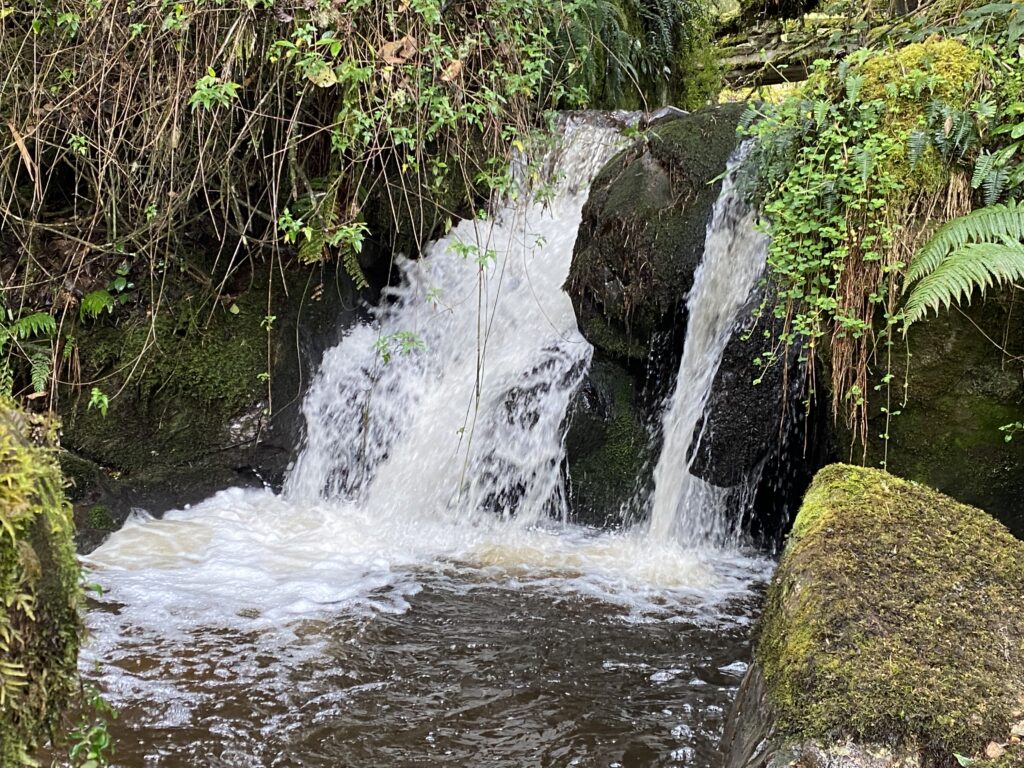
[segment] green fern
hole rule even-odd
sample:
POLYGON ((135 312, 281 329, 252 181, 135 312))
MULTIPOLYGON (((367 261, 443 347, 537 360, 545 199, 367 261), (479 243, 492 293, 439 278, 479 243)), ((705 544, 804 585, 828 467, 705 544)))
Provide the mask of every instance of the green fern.
POLYGON ((35 393, 41 393, 47 390, 49 380, 51 376, 51 359, 49 353, 37 352, 30 357, 31 369, 31 378, 33 389, 35 393))
POLYGON ((912 289, 904 310, 906 326, 924 317, 931 308, 938 312, 943 307, 948 308, 954 302, 968 301, 975 288, 980 288, 983 292, 994 284, 1002 284, 1019 280, 1024 276, 1024 243, 1007 241, 1000 243, 991 242, 969 243, 963 246, 944 259, 912 289))
POLYGON ((1012 200, 1005 204, 991 205, 950 221, 940 227, 911 264, 904 283, 904 289, 933 272, 943 260, 971 243, 1020 243, 1024 238, 1024 206, 1012 200))
POLYGON ((91 292, 83 296, 80 305, 80 315, 83 320, 88 318, 95 319, 105 310, 109 312, 113 312, 114 302, 114 298, 106 289, 100 289, 91 292))
POLYGON ((9 336, 19 340, 25 340, 33 337, 44 336, 50 337, 56 333, 57 325, 55 318, 47 312, 37 312, 24 316, 13 323, 6 329, 9 336))
POLYGON ((909 133, 908 142, 908 154, 911 170, 915 170, 923 155, 930 145, 930 138, 926 131, 919 129, 915 129, 909 133))

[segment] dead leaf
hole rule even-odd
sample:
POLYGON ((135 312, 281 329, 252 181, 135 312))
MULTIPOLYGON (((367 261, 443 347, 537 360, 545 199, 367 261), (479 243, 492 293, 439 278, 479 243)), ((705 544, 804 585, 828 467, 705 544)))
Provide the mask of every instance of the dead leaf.
POLYGON ((406 35, 401 39, 383 44, 379 50, 378 55, 384 62, 390 65, 400 65, 405 63, 418 51, 416 39, 410 35, 406 35))
POLYGON ((336 73, 334 69, 326 65, 320 68, 307 74, 307 78, 316 85, 323 88, 335 85, 338 81, 336 73))
POLYGON ((463 65, 461 60, 453 60, 444 69, 440 78, 442 82, 450 83, 458 77, 462 71, 463 65))
POLYGON ((12 121, 7 123, 9 129, 16 144, 31 181, 34 183, 36 201, 42 201, 41 183, 37 171, 37 167, 29 152, 23 136, 18 130, 12 121))
POLYGON ((986 746, 985 751, 986 758, 990 760, 996 760, 1003 756, 1006 751, 1005 746, 993 741, 986 746))

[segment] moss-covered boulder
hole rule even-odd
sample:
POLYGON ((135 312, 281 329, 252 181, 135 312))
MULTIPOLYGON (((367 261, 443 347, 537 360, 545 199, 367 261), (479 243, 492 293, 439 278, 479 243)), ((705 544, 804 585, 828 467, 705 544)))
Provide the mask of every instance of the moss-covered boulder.
POLYGON ((284 273, 285 282, 265 269, 218 297, 185 280, 167 289, 168 297, 155 315, 139 312, 113 320, 103 317, 78 332, 77 349, 83 382, 96 382, 110 398, 106 414, 90 400, 90 385, 67 389, 60 403, 63 426, 61 464, 70 481, 82 549, 94 547, 136 507, 157 513, 200 500, 225 487, 242 484, 279 483, 299 441, 302 427, 301 400, 326 347, 335 344, 356 313, 357 297, 349 279, 333 268, 295 268, 284 273))
POLYGON ((755 663, 745 682, 726 733, 729 766, 792 765, 956 765, 956 754, 981 761, 997 757, 1001 765, 1024 762, 1019 733, 1024 726, 1024 551, 1024 545, 993 517, 930 489, 874 469, 832 464, 819 472, 804 501, 769 591, 755 642, 755 663), (758 751, 754 744, 766 737, 769 747, 758 751))
POLYGON ((616 156, 595 178, 583 214, 566 286, 571 297, 582 333, 595 347, 613 357, 636 362, 646 361, 655 337, 682 328, 679 318, 703 252, 707 223, 721 186, 716 180, 724 172, 728 158, 736 145, 736 127, 744 105, 728 105, 706 109, 653 126, 635 145, 616 156))
POLYGON ((838 458, 876 465, 887 458, 887 469, 895 475, 927 484, 965 503, 976 505, 1003 521, 1018 537, 1024 537, 1024 434, 1008 441, 1003 426, 1024 421, 1024 312, 1015 289, 991 292, 987 298, 976 294, 970 308, 943 313, 912 326, 904 347, 893 348, 891 371, 887 371, 881 358, 872 375, 874 401, 881 403, 886 399, 885 378, 891 373, 891 408, 900 412, 887 421, 880 408, 876 409, 869 424, 866 456, 861 445, 852 446, 849 434, 838 432, 838 458), (902 404, 904 381, 906 385, 906 404, 902 404), (883 437, 888 432, 888 445, 883 437))
POLYGON ((10 401, 0 397, 0 765, 11 768, 25 764, 56 727, 61 713, 78 689, 77 660, 81 628, 79 610, 82 599, 74 550, 71 512, 63 493, 63 485, 47 423, 16 410, 10 401))
POLYGON ((569 407, 565 435, 567 483, 571 516, 574 522, 601 527, 614 527, 620 525, 635 512, 642 489, 650 479, 653 454, 650 434, 645 424, 632 375, 622 365, 597 355, 569 407))

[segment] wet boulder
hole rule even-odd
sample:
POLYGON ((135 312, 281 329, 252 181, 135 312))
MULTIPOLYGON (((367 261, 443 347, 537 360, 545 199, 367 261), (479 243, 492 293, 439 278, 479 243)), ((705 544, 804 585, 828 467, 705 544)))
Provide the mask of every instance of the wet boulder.
POLYGON ((827 765, 837 768, 954 766, 957 754, 976 765, 1019 765, 1024 758, 1019 736, 1024 730, 1024 597, 1024 545, 991 516, 925 487, 874 469, 832 464, 819 472, 805 498, 768 591, 764 612, 755 634, 754 659, 728 721, 722 743, 727 768, 827 765))
POLYGON ((567 459, 565 468, 570 515, 574 522, 600 527, 617 527, 636 513, 643 492, 650 480, 654 453, 634 382, 630 372, 614 360, 608 360, 598 353, 571 401, 566 418, 565 449, 567 459))
POLYGON ((166 305, 156 317, 133 316, 114 321, 103 317, 77 334, 83 381, 98 381, 110 397, 106 414, 90 404, 87 387, 69 387, 61 394, 60 413, 63 424, 61 466, 71 483, 69 494, 74 503, 80 549, 90 551, 123 522, 134 507, 156 514, 199 501, 228 486, 279 485, 303 433, 301 402, 325 349, 336 343, 355 316, 356 295, 348 278, 332 267, 287 274, 287 284, 272 283, 272 304, 268 311, 268 281, 277 277, 265 271, 250 275, 251 285, 243 285, 212 305, 190 292, 186 283, 169 285, 166 305))
POLYGON ((642 364, 659 338, 681 330, 683 323, 678 322, 703 253, 706 227, 721 186, 720 178, 737 143, 736 128, 743 105, 723 105, 657 122, 630 148, 617 155, 595 178, 583 214, 566 288, 571 297, 582 333, 597 349, 616 359, 642 364))
POLYGON ((1013 437, 1013 426, 1024 420, 1024 316, 1017 291, 1011 288, 974 296, 971 306, 961 311, 948 311, 916 323, 892 350, 890 372, 882 355, 871 373, 872 416, 869 424, 867 449, 853 442, 840 421, 833 434, 837 458, 875 465, 887 459, 887 469, 895 475, 927 484, 965 503, 980 507, 1002 521, 1020 538, 1024 535, 1024 432, 1013 437), (894 413, 888 420, 881 408, 889 399, 894 413), (891 391, 886 391, 886 373, 891 373, 891 391))

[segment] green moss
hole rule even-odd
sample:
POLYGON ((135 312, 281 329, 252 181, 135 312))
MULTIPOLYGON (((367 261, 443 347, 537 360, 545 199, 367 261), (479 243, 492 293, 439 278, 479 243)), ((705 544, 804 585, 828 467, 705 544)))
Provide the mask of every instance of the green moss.
MULTIPOLYGON (((982 62, 979 54, 956 40, 934 39, 905 46, 893 52, 876 52, 856 69, 863 78, 861 96, 864 101, 879 99, 885 103, 885 123, 889 131, 898 138, 903 148, 909 146, 910 131, 925 130, 927 125, 927 108, 936 101, 958 107, 968 103, 982 72, 982 62)), ((907 194, 922 190, 934 192, 944 188, 949 180, 950 168, 933 146, 929 147, 912 167, 907 150, 900 152, 893 159, 897 173, 907 194)))
POLYGON ((703 110, 650 128, 638 145, 619 154, 599 173, 593 184, 574 252, 567 284, 583 334, 598 348, 616 357, 646 361, 653 337, 657 332, 671 329, 677 321, 677 311, 690 287, 703 251, 707 222, 721 185, 714 181, 721 175, 736 144, 735 127, 745 107, 735 104, 703 110))
POLYGON ((922 107, 935 98, 957 105, 974 89, 974 84, 982 68, 980 55, 955 39, 932 39, 924 42, 907 45, 895 51, 881 51, 875 53, 857 69, 864 78, 861 93, 863 100, 880 99, 886 102, 890 119, 897 121, 902 116, 919 114, 922 107))
POLYGON ((103 505, 98 504, 92 506, 86 514, 86 524, 91 528, 108 530, 114 528, 114 521, 110 509, 103 505))
POLYGON ((914 744, 940 764, 951 764, 953 753, 975 754, 990 740, 1005 741, 1024 690, 1024 546, 992 517, 927 488, 872 469, 833 465, 820 471, 804 501, 769 593, 754 649, 782 735, 799 740, 832 742, 850 737, 861 742, 914 744))
POLYGON ((153 318, 131 318, 116 326, 99 326, 79 333, 79 353, 83 368, 83 379, 99 381, 111 398, 107 417, 89 406, 85 393, 67 399, 64 415, 66 442, 86 458, 121 471, 130 472, 166 463, 176 465, 189 462, 224 444, 223 433, 227 423, 258 401, 266 388, 259 377, 267 368, 267 334, 261 323, 266 311, 264 293, 253 288, 232 302, 238 312, 229 311, 232 305, 209 308, 186 296, 153 318))
POLYGON ((78 686, 77 657, 81 630, 79 572, 73 548, 73 527, 69 507, 63 496, 61 477, 53 450, 39 445, 48 428, 16 410, 11 402, 0 398, 0 694, 0 766, 21 766, 50 734, 78 686))
POLYGON ((596 360, 591 366, 589 380, 596 403, 587 411, 574 404, 570 417, 570 427, 566 436, 566 453, 570 458, 570 500, 574 520, 600 526, 620 522, 629 512, 628 506, 644 476, 644 469, 650 459, 650 438, 642 423, 636 398, 635 385, 628 371, 606 360, 596 360))

